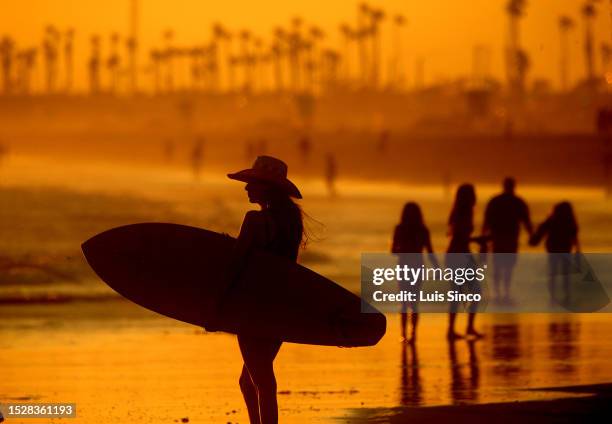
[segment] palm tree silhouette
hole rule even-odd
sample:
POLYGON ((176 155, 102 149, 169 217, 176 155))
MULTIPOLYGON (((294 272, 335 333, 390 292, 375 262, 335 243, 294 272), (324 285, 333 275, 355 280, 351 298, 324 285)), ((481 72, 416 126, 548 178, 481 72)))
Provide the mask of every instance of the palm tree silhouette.
POLYGON ((369 25, 370 15, 371 10, 369 5, 366 3, 359 3, 358 8, 357 23, 356 38, 358 42, 359 50, 360 74, 361 83, 366 86, 368 78, 368 68, 369 70, 367 51, 367 40, 371 34, 371 29, 369 25))
POLYGON ((401 71, 402 67, 402 30, 406 23, 406 20, 404 16, 399 14, 394 16, 393 21, 393 57, 389 75, 390 84, 396 87, 400 85, 403 80, 403 76, 401 71))
POLYGON ((0 41, 0 58, 2 71, 3 75, 2 79, 3 83, 3 94, 11 94, 13 90, 12 71, 14 57, 15 43, 12 38, 8 36, 4 36, 0 41))
POLYGON ((176 52, 173 46, 174 36, 174 31, 171 29, 166 29, 163 34, 163 38, 165 43, 165 47, 163 56, 164 60, 165 75, 165 79, 164 83, 166 92, 171 92, 174 90, 175 76, 175 71, 174 60, 176 52))
POLYGON ((306 46, 308 67, 307 71, 308 79, 308 88, 312 91, 316 90, 316 76, 319 70, 318 67, 319 62, 322 61, 322 57, 319 53, 319 44, 325 37, 325 32, 317 26, 311 26, 309 33, 309 38, 306 42, 306 46))
POLYGON ((26 95, 31 94, 31 90, 32 76, 37 52, 36 48, 29 48, 19 51, 16 57, 18 69, 17 77, 18 79, 18 87, 19 92, 26 95))
POLYGON ((58 52, 58 47, 60 40, 60 35, 58 30, 52 25, 48 25, 45 30, 45 36, 43 42, 43 50, 45 59, 46 83, 46 87, 47 93, 51 94, 55 92, 56 87, 58 52))
POLYGON ((248 92, 252 90, 253 83, 253 79, 251 58, 250 43, 252 36, 251 32, 245 29, 240 32, 240 50, 241 50, 239 63, 243 64, 243 91, 248 92))
POLYGON ((354 30, 346 23, 342 23, 339 27, 340 32, 342 36, 343 42, 343 51, 342 55, 343 67, 343 76, 344 80, 348 83, 351 78, 351 50, 352 42, 356 39, 356 35, 354 30))
POLYGON ((110 37, 110 53, 107 59, 106 65, 110 78, 110 93, 116 94, 118 89, 119 81, 119 68, 120 64, 119 47, 120 36, 117 32, 113 32, 110 37))
POLYGON ((65 33, 64 42, 64 50, 65 74, 66 78, 65 83, 65 90, 68 94, 72 90, 74 77, 74 63, 73 52, 74 34, 75 32, 73 28, 69 28, 65 33))
POLYGON ((560 78, 562 90, 565 91, 568 89, 569 68, 569 43, 568 36, 570 31, 574 28, 575 24, 574 20, 567 16, 564 15, 559 17, 559 24, 561 47, 560 72, 560 78))
POLYGON ((274 84, 276 92, 280 92, 284 90, 283 68, 283 59, 285 55, 285 51, 286 33, 281 27, 276 27, 273 33, 273 41, 270 47, 271 59, 273 63, 274 84))
POLYGON ((97 35, 93 35, 90 40, 90 50, 91 48, 89 63, 88 61, 89 81, 89 86, 90 94, 98 94, 100 91, 100 77, 101 55, 101 38, 97 35))
POLYGON ((509 0, 506 6, 506 11, 509 18, 509 44, 506 56, 506 60, 508 80, 512 93, 517 94, 522 92, 524 88, 524 81, 528 64, 527 54, 520 48, 520 29, 519 24, 520 18, 524 16, 526 4, 526 0, 509 0))
POLYGON ((584 45, 585 59, 586 75, 587 81, 591 82, 595 79, 594 60, 594 43, 593 24, 597 13, 594 4, 589 0, 583 5, 581 12, 585 26, 585 36, 584 45))
POLYGON ((371 58, 372 56, 371 71, 371 84, 373 88, 378 88, 380 81, 381 48, 380 23, 385 19, 385 12, 381 9, 370 9, 370 34, 372 45, 372 51, 371 58))
POLYGON ((217 47, 216 53, 217 71, 218 72, 217 89, 221 89, 221 82, 224 78, 223 77, 224 71, 227 75, 228 80, 229 78, 229 65, 231 53, 231 42, 232 38, 230 32, 224 28, 219 22, 213 24, 213 43, 215 43, 217 47))
POLYGON ((299 92, 302 87, 302 74, 301 69, 303 62, 301 53, 305 49, 306 45, 301 32, 303 20, 299 17, 293 17, 291 24, 291 30, 289 31, 287 39, 289 47, 289 54, 291 74, 291 82, 293 92, 299 92))

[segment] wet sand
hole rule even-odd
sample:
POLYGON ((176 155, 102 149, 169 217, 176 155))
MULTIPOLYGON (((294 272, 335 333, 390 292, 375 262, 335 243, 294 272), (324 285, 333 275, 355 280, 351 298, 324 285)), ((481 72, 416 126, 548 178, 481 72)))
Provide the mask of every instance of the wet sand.
MULTIPOLYGON (((543 401, 583 395, 553 390, 525 390, 611 382, 609 359, 612 354, 612 341, 600 337, 609 331, 609 319, 604 315, 483 315, 478 324, 487 337, 477 342, 459 341, 450 346, 444 339, 446 317, 441 314, 423 314, 418 344, 414 350, 398 342, 398 317, 390 316, 388 333, 377 347, 350 349, 284 344, 276 362, 281 422, 294 423, 329 422, 363 422, 397 415, 392 423, 413 416, 413 409, 424 419, 446 413, 447 409, 433 406, 451 405, 467 417, 478 409, 465 408, 471 405, 539 400, 521 407, 523 411, 556 409, 558 404, 543 401)), ((197 328, 160 317, 129 303, 114 301, 74 304, 3 306, 0 311, 0 351, 2 355, 0 397, 4 401, 77 402, 79 423, 119 422, 164 423, 187 417, 193 422, 248 422, 237 381, 241 366, 241 360, 234 335, 205 334, 197 328)), ((25 420, 36 424, 49 420, 25 420)))
POLYGON ((353 423, 387 423, 391 424, 412 423, 452 422, 459 424, 492 421, 499 423, 532 423, 545 424, 575 422, 582 422, 590 420, 610 420, 610 401, 612 401, 612 384, 594 385, 576 386, 556 388, 560 392, 568 394, 577 393, 584 394, 584 397, 573 397, 548 400, 497 403, 474 405, 415 408, 366 409, 356 411, 355 415, 343 421, 353 423))

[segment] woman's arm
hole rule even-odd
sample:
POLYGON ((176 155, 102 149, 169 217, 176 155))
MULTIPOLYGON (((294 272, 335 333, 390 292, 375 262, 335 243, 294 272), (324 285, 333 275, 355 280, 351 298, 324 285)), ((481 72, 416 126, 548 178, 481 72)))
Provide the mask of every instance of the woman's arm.
POLYGON ((219 316, 224 304, 231 293, 241 273, 246 265, 249 253, 258 244, 261 230, 260 218, 257 211, 249 211, 245 216, 240 231, 239 235, 234 245, 229 261, 225 270, 221 296, 216 304, 212 306, 213 310, 209 311, 209 316, 208 321, 205 327, 206 331, 218 331, 219 327, 219 316))
POLYGON ((537 229, 531 236, 529 240, 529 245, 534 246, 538 245, 547 233, 548 231, 548 220, 545 221, 545 222, 540 225, 537 229))

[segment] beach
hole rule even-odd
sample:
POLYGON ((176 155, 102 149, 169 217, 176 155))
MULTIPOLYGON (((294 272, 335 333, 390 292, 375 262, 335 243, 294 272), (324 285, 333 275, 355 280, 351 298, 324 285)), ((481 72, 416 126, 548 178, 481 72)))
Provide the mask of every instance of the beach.
MULTIPOLYGON (((238 383, 242 363, 235 336, 213 333, 154 314, 118 297, 88 269, 78 249, 81 241, 112 226, 141 221, 169 221, 205 227, 235 235, 244 212, 249 209, 242 187, 212 173, 196 184, 187 173, 148 167, 109 167, 102 163, 78 163, 18 155, 7 158, 3 166, 4 184, 0 193, 4 198, 2 228, 6 236, 2 241, 4 256, 44 267, 11 270, 0 289, 0 375, 0 398, 4 402, 75 402, 78 423, 121 422, 248 422, 238 383)), ((485 338, 476 342, 461 340, 449 345, 445 338, 446 314, 423 314, 415 349, 399 342, 399 316, 389 314, 387 334, 376 347, 350 349, 284 344, 275 363, 281 421, 289 423, 332 422, 410 422, 457 415, 458 423, 481 414, 495 415, 510 408, 515 415, 503 413, 508 419, 536 411, 545 414, 565 408, 592 413, 593 409, 580 402, 600 402, 605 393, 585 401, 590 394, 546 388, 600 384, 612 382, 612 342, 606 337, 611 321, 607 314, 484 314, 476 321, 485 338)), ((340 181, 340 197, 328 198, 321 181, 301 181, 306 197, 303 204, 313 236, 299 261, 358 293, 360 252, 388 251, 392 229, 406 198, 421 202, 436 247, 446 245, 445 223, 449 202, 441 187, 413 187, 390 184, 382 185, 340 181)), ((531 204, 535 221, 543 218, 559 195, 576 201, 585 251, 604 251, 612 246, 608 216, 609 203, 598 190, 545 187, 518 187, 531 204)), ((476 217, 481 217, 482 202, 498 188, 484 185, 476 217)), ((27 419, 25 423, 60 422, 56 420, 27 419)), ((462 332, 465 318, 460 316, 458 329, 462 332)))

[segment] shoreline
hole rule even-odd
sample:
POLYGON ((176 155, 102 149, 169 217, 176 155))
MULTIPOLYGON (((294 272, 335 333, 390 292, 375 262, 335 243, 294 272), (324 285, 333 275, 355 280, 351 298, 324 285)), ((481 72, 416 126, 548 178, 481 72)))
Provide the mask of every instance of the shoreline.
POLYGON ((590 385, 529 389, 524 390, 533 391, 560 392, 582 396, 565 397, 551 400, 533 400, 480 404, 421 407, 376 408, 355 410, 349 417, 336 418, 336 422, 365 423, 383 423, 396 424, 411 423, 452 422, 456 424, 483 422, 490 420, 495 420, 496 424, 521 422, 542 424, 568 422, 581 422, 590 417, 602 417, 610 413, 609 405, 612 400, 612 383, 590 385))

